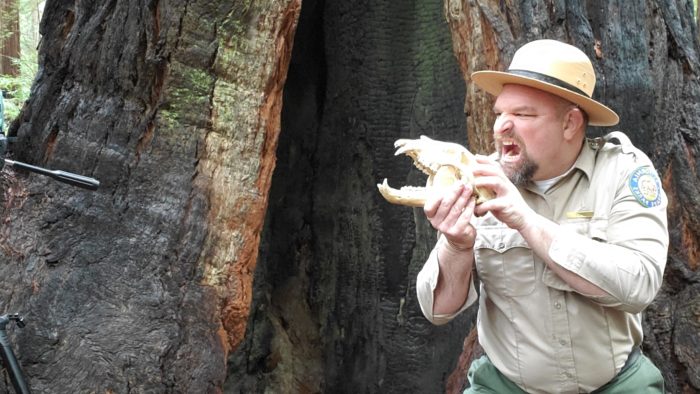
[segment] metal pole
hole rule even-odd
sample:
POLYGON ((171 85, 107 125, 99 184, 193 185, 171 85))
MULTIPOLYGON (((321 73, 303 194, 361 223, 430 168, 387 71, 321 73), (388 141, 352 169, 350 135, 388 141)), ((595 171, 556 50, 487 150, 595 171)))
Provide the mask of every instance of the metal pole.
POLYGON ((0 316, 0 354, 6 369, 7 370, 16 393, 20 394, 29 394, 30 392, 22 371, 13 351, 12 347, 6 332, 6 325, 13 320, 19 323, 23 320, 16 314, 11 315, 4 315, 0 316))

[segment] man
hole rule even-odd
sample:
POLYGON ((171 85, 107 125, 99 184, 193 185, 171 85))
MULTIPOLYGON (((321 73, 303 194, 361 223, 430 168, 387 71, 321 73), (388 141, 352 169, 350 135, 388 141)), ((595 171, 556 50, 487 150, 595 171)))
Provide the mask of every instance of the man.
POLYGON ((460 185, 428 199, 423 210, 440 237, 417 279, 418 298, 424 315, 435 324, 444 324, 479 299, 477 326, 480 342, 486 354, 472 363, 468 375, 471 385, 467 392, 577 393, 581 392, 628 393, 663 392, 663 379, 658 369, 639 351, 642 340, 641 312, 651 303, 661 285, 668 244, 666 198, 657 174, 647 156, 633 146, 624 134, 615 131, 604 138, 586 139, 586 125, 613 126, 619 121, 615 112, 591 98, 595 84, 595 74, 589 58, 577 48, 555 40, 537 40, 517 50, 507 72, 482 71, 472 74, 472 80, 482 89, 496 96, 494 134, 496 153, 489 157, 477 156, 475 185, 460 185), (490 188, 496 195, 495 199, 475 205, 471 187, 490 188), (472 278, 474 267, 481 284, 478 296, 472 278))

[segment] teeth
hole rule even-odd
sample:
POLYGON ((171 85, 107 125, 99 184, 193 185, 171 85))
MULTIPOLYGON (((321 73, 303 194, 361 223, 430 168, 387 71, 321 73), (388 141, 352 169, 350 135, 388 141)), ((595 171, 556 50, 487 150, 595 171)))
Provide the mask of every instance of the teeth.
POLYGON ((406 153, 408 150, 408 148, 404 146, 402 146, 395 152, 395 156, 406 153))
POLYGON ((382 184, 377 184, 378 189, 384 198, 391 203, 408 206, 418 207, 422 207, 426 200, 426 192, 425 188, 419 187, 405 186, 400 189, 391 188, 388 184, 387 178, 386 180, 385 178, 382 184))
MULTIPOLYGON (((408 206, 423 207, 428 194, 428 189, 435 187, 444 187, 453 183, 458 180, 473 182, 473 177, 468 166, 474 160, 472 154, 465 148, 458 144, 432 140, 422 135, 419 139, 400 139, 395 141, 394 146, 396 148, 395 155, 404 154, 412 158, 416 167, 428 176, 428 187, 412 186, 405 186, 398 189, 391 188, 385 178, 381 184, 377 184, 379 191, 385 199, 391 203, 408 206)), ((478 203, 494 198, 493 192, 487 190, 476 190, 478 203)), ((497 136, 504 146, 516 145, 516 141, 510 138, 506 140, 497 136)))

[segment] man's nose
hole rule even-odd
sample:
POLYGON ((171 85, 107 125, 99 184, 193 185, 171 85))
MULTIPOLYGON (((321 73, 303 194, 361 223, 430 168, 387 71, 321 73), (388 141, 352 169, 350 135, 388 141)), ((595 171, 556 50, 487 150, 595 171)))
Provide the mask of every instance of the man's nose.
POLYGON ((513 126, 512 119, 506 114, 500 114, 495 120, 493 129, 495 134, 503 134, 511 130, 513 126))

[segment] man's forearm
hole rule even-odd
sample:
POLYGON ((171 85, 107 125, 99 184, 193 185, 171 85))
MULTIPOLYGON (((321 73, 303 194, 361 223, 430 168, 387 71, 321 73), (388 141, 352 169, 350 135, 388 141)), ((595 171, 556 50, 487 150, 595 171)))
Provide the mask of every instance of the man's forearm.
POLYGON ((564 268, 552 260, 549 256, 549 249, 556 234, 561 231, 565 231, 561 226, 537 214, 535 214, 520 232, 523 237, 528 243, 535 254, 541 258, 551 270, 576 291, 584 295, 597 296, 607 295, 607 293, 599 287, 575 273, 564 268))
POLYGON ((467 299, 471 282, 471 275, 474 259, 474 254, 472 248, 460 250, 455 248, 448 243, 442 236, 437 245, 437 253, 439 268, 439 274, 437 283, 434 294, 433 314, 451 314, 456 312, 463 306, 467 299))

